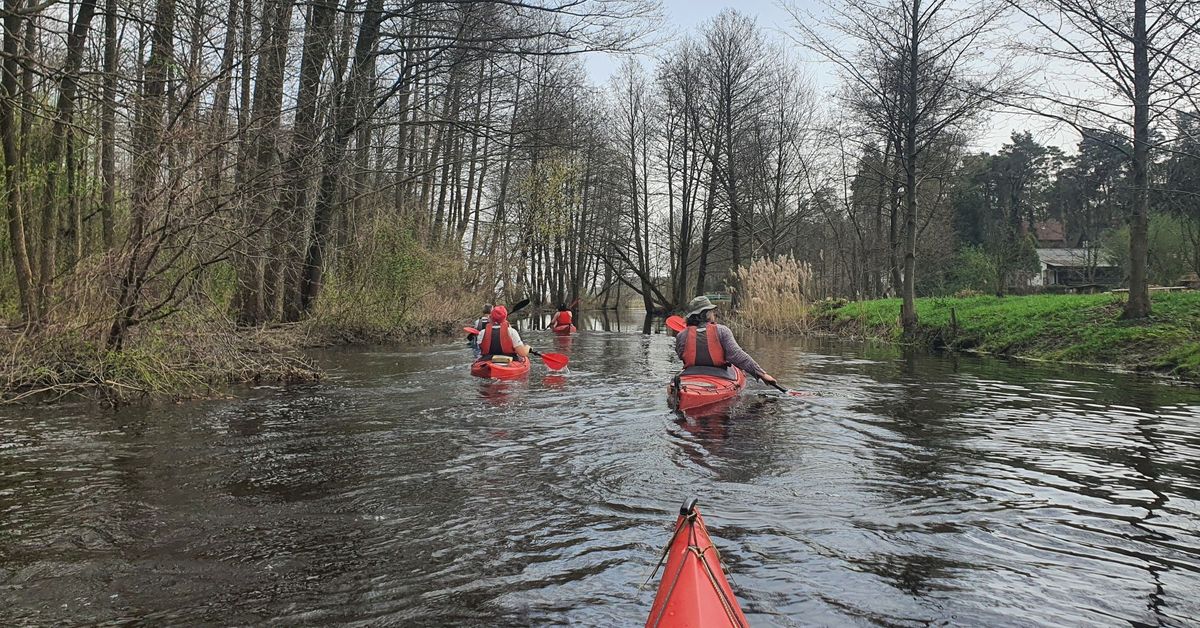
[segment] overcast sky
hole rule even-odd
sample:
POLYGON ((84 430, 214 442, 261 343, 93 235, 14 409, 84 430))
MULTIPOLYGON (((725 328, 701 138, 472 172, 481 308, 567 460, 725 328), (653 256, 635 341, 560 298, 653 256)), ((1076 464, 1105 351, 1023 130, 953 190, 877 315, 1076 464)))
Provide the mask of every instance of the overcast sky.
MULTIPOLYGON (((644 67, 651 68, 654 64, 653 56, 665 48, 669 48, 678 36, 696 33, 723 9, 729 7, 753 17, 768 37, 783 43, 802 63, 816 89, 824 93, 832 91, 838 85, 834 67, 795 44, 789 36, 794 32, 792 15, 775 0, 661 0, 664 20, 656 37, 660 45, 641 54, 644 67)), ((1030 130, 1038 141, 1061 146, 1066 152, 1073 152, 1078 139, 1077 134, 1068 129, 1058 128, 1041 118, 998 113, 987 116, 979 135, 973 142, 973 149, 995 151, 1008 140, 1014 130, 1030 130)), ((585 56, 585 63, 595 84, 604 86, 621 62, 621 56, 591 53, 585 56)), ((803 9, 820 13, 821 5, 813 0, 793 0, 803 9)))

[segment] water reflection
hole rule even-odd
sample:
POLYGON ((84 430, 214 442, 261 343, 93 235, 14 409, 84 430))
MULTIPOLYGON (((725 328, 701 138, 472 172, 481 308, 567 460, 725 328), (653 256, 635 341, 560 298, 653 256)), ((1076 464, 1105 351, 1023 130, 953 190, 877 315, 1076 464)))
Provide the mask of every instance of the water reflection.
POLYGON ((733 405, 703 416, 676 415, 666 407, 665 384, 680 366, 666 334, 642 335, 644 317, 583 312, 578 336, 560 346, 530 326, 530 342, 571 354, 571 371, 550 375, 540 363, 521 381, 472 379, 462 342, 323 352, 331 377, 316 387, 252 391, 244 399, 99 412, 88 407, 0 411, 0 605, 9 624, 153 623, 157 624, 628 625, 643 622, 654 591, 637 591, 655 562, 679 501, 696 494, 752 625, 1188 625, 1200 616, 1200 430, 1200 392, 1126 375, 966 358, 950 360, 890 347, 743 334, 740 342, 787 386, 819 392, 815 398, 787 398, 754 382, 733 405))
MULTIPOLYGON (((665 333, 664 318, 648 314, 643 310, 613 310, 597 309, 595 310, 576 310, 573 322, 580 332, 597 331, 615 333, 631 333, 654 334, 665 333)), ((548 331, 552 325, 553 311, 541 311, 527 314, 523 313, 513 317, 513 321, 521 331, 548 331)))
POLYGON ((513 402, 522 389, 527 386, 524 378, 509 380, 479 379, 476 384, 481 398, 489 405, 498 407, 507 405, 513 402))

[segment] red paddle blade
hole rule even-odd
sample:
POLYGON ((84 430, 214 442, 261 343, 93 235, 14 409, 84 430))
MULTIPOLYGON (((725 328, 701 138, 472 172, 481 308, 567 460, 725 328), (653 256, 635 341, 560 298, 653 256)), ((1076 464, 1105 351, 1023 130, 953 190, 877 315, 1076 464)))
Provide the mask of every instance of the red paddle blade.
POLYGON ((478 335, 481 333, 477 330, 471 327, 463 327, 463 331, 469 334, 478 335))
POLYGON ((687 326, 685 319, 677 315, 668 317, 665 322, 668 327, 677 332, 681 332, 685 330, 687 326))
POLYGON ((546 367, 552 370, 562 370, 568 365, 569 357, 563 354, 557 353, 543 353, 539 355, 546 367))

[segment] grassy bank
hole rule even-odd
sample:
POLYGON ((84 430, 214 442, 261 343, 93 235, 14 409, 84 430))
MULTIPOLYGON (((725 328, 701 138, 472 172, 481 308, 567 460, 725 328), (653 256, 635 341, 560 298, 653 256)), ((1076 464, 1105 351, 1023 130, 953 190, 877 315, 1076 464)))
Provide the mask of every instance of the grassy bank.
MULTIPOLYGON (((921 331, 910 341, 936 348, 977 351, 997 355, 1063 362, 1110 365, 1134 370, 1158 372, 1200 382, 1200 292, 1159 293, 1153 296, 1153 318, 1135 323, 1119 320, 1124 297, 1120 295, 1046 295, 1006 297, 926 298, 916 300, 921 331)), ((900 299, 888 299, 844 304, 822 304, 815 311, 818 328, 838 335, 904 341, 899 324, 900 299)))

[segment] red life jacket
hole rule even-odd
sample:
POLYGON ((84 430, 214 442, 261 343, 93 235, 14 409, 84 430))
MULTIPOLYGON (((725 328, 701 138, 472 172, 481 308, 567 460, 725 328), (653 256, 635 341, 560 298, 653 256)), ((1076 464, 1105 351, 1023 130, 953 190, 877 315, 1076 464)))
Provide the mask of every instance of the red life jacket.
POLYGON ((509 323, 505 321, 499 324, 498 328, 492 324, 487 325, 483 331, 479 345, 484 357, 495 355, 505 355, 516 357, 516 353, 509 332, 509 323))
POLYGON ((572 324, 572 313, 569 311, 561 311, 557 312, 554 318, 553 326, 562 326, 572 324))
POLYGON ((708 366, 723 367, 727 366, 723 348, 721 344, 714 324, 708 324, 702 332, 695 326, 689 326, 685 331, 683 359, 685 368, 695 366, 708 366), (703 334, 705 338, 705 343, 698 343, 697 334, 703 334))

